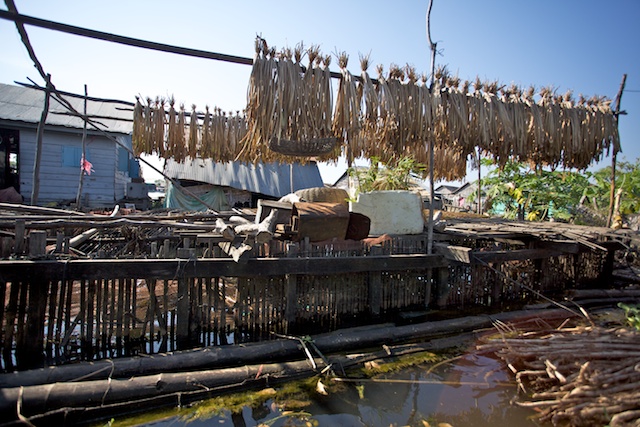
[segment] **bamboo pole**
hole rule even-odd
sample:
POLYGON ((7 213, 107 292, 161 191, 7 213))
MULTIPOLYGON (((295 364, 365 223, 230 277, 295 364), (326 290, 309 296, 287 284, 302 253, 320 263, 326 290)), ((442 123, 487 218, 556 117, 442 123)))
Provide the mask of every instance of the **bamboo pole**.
POLYGON ((477 203, 477 212, 480 216, 482 214, 481 193, 481 151, 479 147, 477 149, 477 155, 478 177, 478 181, 477 198, 478 196, 477 203))
MULTIPOLYGON (((610 193, 609 212, 607 220, 607 227, 610 227, 612 224, 614 209, 615 199, 615 187, 616 173, 617 151, 616 147, 614 146, 612 157, 611 176, 610 193)), ((616 126, 618 126, 620 111, 620 107, 621 99, 626 83, 627 73, 623 74, 621 85, 618 92, 616 97, 615 104, 614 114, 616 115, 616 126)))
POLYGON ((39 181, 40 169, 42 154, 42 148, 44 128, 49 109, 51 89, 51 82, 50 84, 51 75, 47 74, 45 79, 46 81, 46 87, 45 92, 44 105, 40 120, 37 127, 36 143, 36 147, 33 171, 32 180, 31 205, 37 204, 39 193, 39 181))
MULTIPOLYGON (((79 184, 76 199, 76 209, 79 210, 81 209, 81 201, 83 185, 83 178, 85 173, 86 149, 87 127, 87 122, 85 119, 84 122, 82 137, 82 147, 81 160, 80 171, 79 184)), ((88 95, 87 86, 85 83, 84 88, 83 111, 85 118, 87 115, 87 97, 88 95)))
MULTIPOLYGON (((430 205, 428 217, 428 231, 427 254, 432 254, 433 248, 433 235, 434 219, 433 215, 434 207, 434 200, 435 196, 434 191, 434 136, 432 133, 429 137, 428 147, 429 155, 429 174, 430 196, 430 205)), ((427 12, 426 22, 427 26, 427 37, 431 52, 431 65, 430 90, 434 89, 433 88, 435 69, 435 59, 437 43, 432 42, 430 30, 430 16, 433 4, 433 0, 429 0, 429 4, 427 12)))

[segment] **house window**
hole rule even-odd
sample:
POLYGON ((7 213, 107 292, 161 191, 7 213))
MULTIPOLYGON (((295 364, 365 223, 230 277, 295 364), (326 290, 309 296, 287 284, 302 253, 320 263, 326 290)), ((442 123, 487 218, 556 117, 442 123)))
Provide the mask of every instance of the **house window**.
MULTIPOLYGON (((82 152, 82 148, 74 146, 63 146, 62 157, 62 167, 71 167, 78 168, 81 166, 82 152)), ((86 157, 88 161, 91 161, 91 157, 88 149, 86 152, 86 157)))

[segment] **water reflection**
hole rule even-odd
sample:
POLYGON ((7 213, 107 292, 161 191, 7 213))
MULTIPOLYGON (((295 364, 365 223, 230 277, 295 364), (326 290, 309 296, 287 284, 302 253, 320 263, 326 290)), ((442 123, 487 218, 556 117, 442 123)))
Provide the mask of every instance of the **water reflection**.
POLYGON ((516 387, 499 361, 479 354, 470 353, 432 369, 415 367, 391 374, 382 375, 372 378, 345 381, 339 392, 333 392, 326 396, 318 394, 311 396, 309 405, 300 410, 286 411, 281 409, 271 400, 252 408, 244 407, 242 412, 234 415, 227 411, 218 416, 196 419, 191 416, 175 416, 171 418, 142 424, 148 426, 231 426, 235 427, 254 426, 365 426, 369 427, 410 426, 436 426, 440 423, 447 423, 454 427, 514 426, 520 427, 540 425, 529 419, 533 413, 510 403, 516 394, 516 387))

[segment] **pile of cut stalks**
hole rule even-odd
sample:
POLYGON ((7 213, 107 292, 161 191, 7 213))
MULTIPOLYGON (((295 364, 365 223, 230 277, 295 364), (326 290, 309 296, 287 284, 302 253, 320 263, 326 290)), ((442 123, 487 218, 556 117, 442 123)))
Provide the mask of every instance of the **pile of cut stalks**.
POLYGON ((520 406, 531 408, 537 412, 540 421, 565 426, 587 426, 602 425, 619 426, 640 425, 640 334, 637 330, 620 327, 606 328, 593 325, 569 327, 522 333, 501 325, 499 329, 502 335, 501 339, 490 339, 479 345, 478 350, 494 353, 501 358, 515 375, 519 388, 526 397, 515 403, 520 406))

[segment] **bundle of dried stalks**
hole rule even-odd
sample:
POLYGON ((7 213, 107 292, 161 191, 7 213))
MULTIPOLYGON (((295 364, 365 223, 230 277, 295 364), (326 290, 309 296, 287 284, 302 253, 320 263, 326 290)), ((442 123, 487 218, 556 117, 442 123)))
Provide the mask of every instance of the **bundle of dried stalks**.
POLYGON ((344 52, 338 53, 338 64, 342 74, 342 78, 339 83, 337 94, 335 110, 332 123, 332 130, 340 142, 348 142, 346 154, 350 163, 356 158, 360 156, 364 153, 364 148, 361 144, 360 131, 361 127, 360 120, 361 122, 360 112, 362 91, 358 91, 355 80, 347 68, 349 56, 344 52))
POLYGON ((201 115, 192 110, 186 135, 179 131, 183 109, 177 116, 170 100, 169 120, 165 120, 164 99, 137 101, 134 110, 133 146, 136 153, 155 153, 180 160, 188 155, 219 160, 266 161, 290 161, 289 155, 298 155, 333 161, 337 160, 344 145, 349 160, 362 156, 388 163, 409 155, 421 163, 428 164, 428 144, 434 142, 435 178, 460 179, 466 176, 466 160, 478 150, 501 165, 512 159, 542 165, 584 169, 611 149, 620 149, 616 115, 611 110, 609 101, 602 97, 574 100, 571 92, 559 97, 553 88, 523 89, 512 84, 508 88, 495 81, 476 81, 473 85, 449 74, 445 66, 435 69, 432 86, 428 86, 426 76, 419 77, 413 67, 392 65, 385 76, 382 66, 378 66, 378 80, 374 83, 367 73, 369 56, 359 57, 362 73, 358 83, 347 69, 348 57, 345 52, 337 55, 342 76, 334 110, 331 89, 330 56, 323 56, 316 45, 304 50, 303 44, 278 52, 261 38, 257 38, 248 92, 246 119, 238 114, 206 111, 200 126, 201 115), (309 58, 306 66, 301 64, 305 55, 309 58))
POLYGON ((505 361, 514 374, 520 388, 527 395, 518 405, 535 409, 541 420, 556 425, 584 426, 603 425, 619 426, 640 424, 640 390, 637 385, 640 380, 640 334, 637 330, 621 328, 606 329, 594 326, 581 326, 517 334, 504 330, 503 338, 488 341, 478 346, 482 351, 494 352, 505 361))
POLYGON ((199 113, 194 104, 188 118, 183 103, 177 111, 173 97, 168 100, 169 110, 165 110, 165 101, 159 97, 154 102, 148 98, 145 106, 138 100, 134 108, 134 131, 132 137, 134 152, 138 155, 143 153, 154 154, 180 162, 188 158, 210 158, 223 162, 236 160, 241 147, 239 141, 243 139, 247 132, 246 119, 240 111, 226 113, 215 107, 212 113, 207 105, 204 113, 199 113))
MULTIPOLYGON (((327 141, 333 142, 332 121, 332 102, 331 79, 329 68, 330 58, 322 56, 317 46, 312 46, 305 51, 309 61, 306 69, 300 62, 305 52, 301 43, 294 50, 284 49, 277 55, 274 48, 268 48, 264 39, 258 38, 256 42, 256 52, 249 86, 247 110, 248 132, 241 142, 242 149, 238 155, 238 159, 254 161, 287 161, 286 155, 297 154, 301 156, 327 155, 326 151, 313 152, 313 146, 327 146, 327 141)), ((333 155, 337 161, 339 152, 333 155)), ((333 144, 328 144, 329 148, 333 148, 333 144)))

